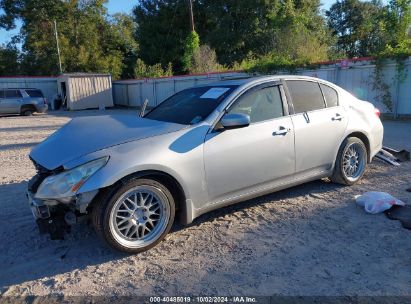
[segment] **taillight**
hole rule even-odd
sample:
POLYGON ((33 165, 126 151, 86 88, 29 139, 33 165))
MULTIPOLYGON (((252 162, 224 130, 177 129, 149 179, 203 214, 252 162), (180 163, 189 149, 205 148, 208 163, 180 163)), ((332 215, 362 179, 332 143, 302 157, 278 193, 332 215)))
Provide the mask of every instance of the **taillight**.
POLYGON ((380 118, 381 113, 379 109, 377 108, 375 108, 374 111, 378 118, 379 116, 380 118))

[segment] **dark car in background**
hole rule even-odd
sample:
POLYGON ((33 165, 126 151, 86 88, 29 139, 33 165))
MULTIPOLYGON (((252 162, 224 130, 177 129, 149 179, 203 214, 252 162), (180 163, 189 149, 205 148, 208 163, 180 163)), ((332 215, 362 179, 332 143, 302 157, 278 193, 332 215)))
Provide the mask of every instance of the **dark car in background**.
POLYGON ((48 108, 47 101, 43 94, 41 90, 33 88, 10 88, 5 89, 0 89, 0 114, 18 114, 26 116, 31 116, 35 112, 42 113, 46 112, 48 108))

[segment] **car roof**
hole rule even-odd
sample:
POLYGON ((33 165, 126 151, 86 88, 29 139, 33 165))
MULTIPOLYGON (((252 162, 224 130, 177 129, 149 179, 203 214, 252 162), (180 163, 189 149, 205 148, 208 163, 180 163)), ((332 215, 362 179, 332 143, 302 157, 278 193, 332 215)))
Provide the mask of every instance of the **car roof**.
POLYGON ((269 81, 278 81, 282 79, 308 80, 315 81, 324 81, 322 79, 307 76, 295 75, 264 75, 266 76, 244 77, 243 77, 235 79, 231 79, 223 80, 216 82, 203 85, 200 85, 200 87, 211 86, 223 86, 232 85, 239 86, 254 82, 269 81))

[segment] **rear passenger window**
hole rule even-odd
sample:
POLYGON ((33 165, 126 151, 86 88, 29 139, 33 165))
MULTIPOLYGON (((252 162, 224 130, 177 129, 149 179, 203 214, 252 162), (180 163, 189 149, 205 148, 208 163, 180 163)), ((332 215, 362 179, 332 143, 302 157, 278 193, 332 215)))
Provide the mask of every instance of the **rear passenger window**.
POLYGON ((320 84, 321 88, 323 92, 327 107, 333 107, 338 106, 338 93, 332 88, 326 85, 322 84, 320 84))
POLYGON ((22 96, 19 90, 5 90, 5 98, 21 98, 22 96))
POLYGON ((31 97, 43 97, 43 95, 41 91, 39 90, 26 90, 26 93, 31 97))
POLYGON ((287 83, 294 107, 294 111, 296 114, 311 111, 325 108, 325 104, 324 100, 319 84, 315 82, 295 80, 287 81, 287 83))

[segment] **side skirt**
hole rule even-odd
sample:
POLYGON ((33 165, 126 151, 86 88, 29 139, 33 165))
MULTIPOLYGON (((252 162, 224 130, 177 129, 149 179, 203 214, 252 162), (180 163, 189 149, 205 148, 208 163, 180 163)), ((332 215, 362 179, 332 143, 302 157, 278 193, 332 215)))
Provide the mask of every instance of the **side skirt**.
POLYGON ((186 200, 187 208, 187 212, 186 216, 185 221, 182 221, 182 224, 190 224, 193 220, 201 215, 214 210, 225 207, 230 205, 248 200, 292 187, 316 180, 330 176, 331 172, 327 171, 323 171, 317 174, 309 176, 310 177, 305 176, 286 183, 278 183, 273 186, 264 188, 257 189, 253 191, 237 196, 220 201, 207 204, 206 206, 200 209, 195 209, 193 204, 191 200, 186 200))

